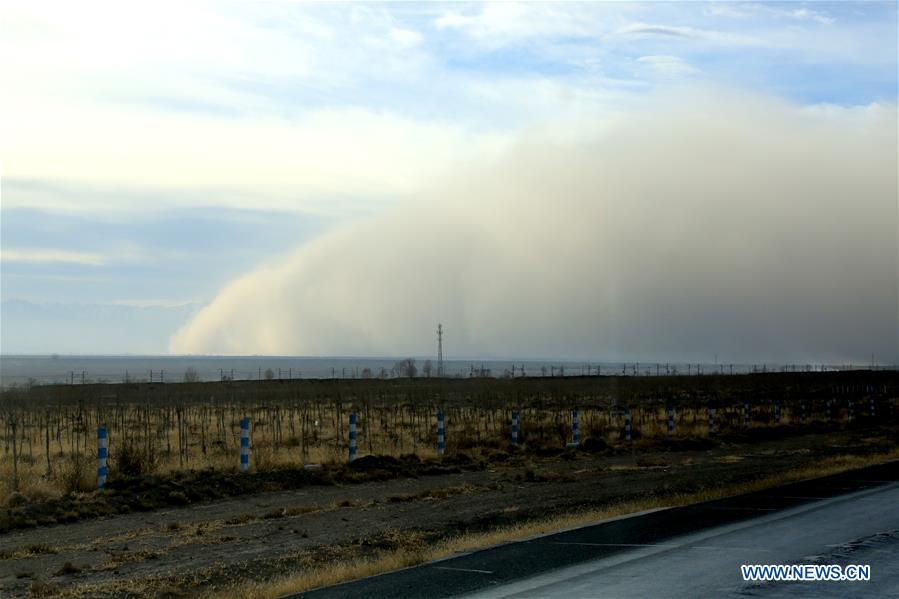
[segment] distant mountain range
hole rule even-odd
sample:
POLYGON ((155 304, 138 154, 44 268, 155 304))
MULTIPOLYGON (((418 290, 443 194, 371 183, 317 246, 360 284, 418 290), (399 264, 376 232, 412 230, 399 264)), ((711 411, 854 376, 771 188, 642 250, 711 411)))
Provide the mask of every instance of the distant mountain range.
POLYGON ((7 354, 99 353, 148 354, 167 354, 169 337, 202 307, 198 302, 174 306, 137 306, 117 304, 41 303, 13 299, 0 301, 0 352, 7 354))

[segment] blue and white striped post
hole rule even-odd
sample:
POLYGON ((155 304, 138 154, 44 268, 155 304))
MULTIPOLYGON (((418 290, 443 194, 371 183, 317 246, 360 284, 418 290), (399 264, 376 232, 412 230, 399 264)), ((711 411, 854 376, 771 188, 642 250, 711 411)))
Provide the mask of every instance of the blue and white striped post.
POLYGON ((577 410, 571 410, 571 419, 572 441, 571 445, 576 447, 579 446, 579 425, 578 414, 577 410))
POLYGON ((715 409, 710 401, 707 408, 708 418, 708 434, 710 435, 714 434, 715 430, 715 409))
POLYGON ((875 417, 876 413, 875 406, 875 400, 872 396, 870 399, 870 416, 871 418, 875 417))
POLYGON ((800 402, 800 424, 805 425, 807 421, 807 407, 806 402, 803 398, 800 402))
POLYGON ((625 440, 629 443, 632 439, 632 432, 631 415, 629 409, 625 408, 624 414, 625 426, 625 440))
POLYGON ((355 461, 357 453, 356 434, 357 434, 356 427, 356 415, 353 411, 349 416, 349 462, 355 461))
POLYGON ((107 466, 108 450, 108 440, 107 431, 105 426, 100 426, 97 430, 98 449, 97 458, 97 479, 98 489, 103 489, 107 479, 108 470, 107 466))
POLYGON ((750 405, 748 401, 744 400, 743 409, 744 407, 744 428, 749 430, 750 426, 750 405))
POLYGON ((667 415, 667 433, 669 437, 673 437, 675 428, 674 425, 674 410, 673 406, 669 404, 666 409, 667 415))
POLYGON ((239 466, 240 472, 247 472, 249 467, 249 462, 250 452, 249 448, 250 440, 250 426, 248 418, 243 418, 240 422, 240 457, 239 466))
POLYGON ((437 452, 439 456, 443 456, 445 451, 445 422, 443 410, 438 410, 437 415, 437 452))
POLYGON ((850 421, 850 422, 854 420, 854 404, 852 399, 848 399, 848 417, 850 421))
POLYGON ((513 409, 511 417, 511 442, 513 446, 517 446, 518 442, 518 427, 519 415, 518 411, 514 410, 513 409))
POLYGON ((775 401, 774 410, 774 424, 779 426, 781 418, 781 407, 779 401, 775 401))
POLYGON ((829 398, 826 404, 826 414, 827 422, 831 424, 833 417, 832 411, 833 405, 833 399, 829 398))

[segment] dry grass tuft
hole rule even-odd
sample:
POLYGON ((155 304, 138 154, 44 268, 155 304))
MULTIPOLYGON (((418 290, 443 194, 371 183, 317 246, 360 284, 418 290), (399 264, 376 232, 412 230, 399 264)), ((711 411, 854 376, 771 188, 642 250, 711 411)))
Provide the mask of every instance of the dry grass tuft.
POLYGON ((470 493, 488 488, 484 486, 478 486, 466 483, 462 485, 431 489, 427 489, 417 493, 391 496, 386 500, 393 503, 416 501, 421 500, 437 500, 446 498, 451 496, 470 493))
POLYGON ((27 558, 45 554, 54 554, 58 553, 58 549, 46 544, 34 544, 27 547, 18 549, 14 551, 6 551, 0 552, 0 560, 14 560, 27 558))

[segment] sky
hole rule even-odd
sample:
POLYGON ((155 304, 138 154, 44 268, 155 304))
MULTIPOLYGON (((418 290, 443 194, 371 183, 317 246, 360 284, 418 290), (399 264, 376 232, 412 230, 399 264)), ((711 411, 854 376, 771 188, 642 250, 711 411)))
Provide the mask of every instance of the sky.
POLYGON ((458 356, 670 360, 845 362, 898 362, 896 183, 897 19, 895 2, 717 3, 295 3, 289 2, 1 3, 0 44, 4 83, 0 106, 0 347, 3 353, 144 353, 334 355, 428 355, 437 320, 447 328, 447 352, 458 356))

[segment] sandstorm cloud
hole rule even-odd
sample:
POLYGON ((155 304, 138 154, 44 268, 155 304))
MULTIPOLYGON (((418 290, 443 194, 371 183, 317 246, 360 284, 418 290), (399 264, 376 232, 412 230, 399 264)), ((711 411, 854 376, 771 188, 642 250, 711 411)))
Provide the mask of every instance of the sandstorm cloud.
POLYGON ((775 99, 704 88, 657 96, 603 126, 583 122, 584 135, 524 134, 499 160, 434 183, 432 190, 375 218, 343 226, 231 282, 170 340, 173 353, 327 355, 425 355, 433 353, 435 323, 445 324, 447 355, 471 357, 561 357, 603 360, 688 360, 824 362, 897 362, 897 170, 895 106, 872 105, 853 109, 797 106, 775 99))

